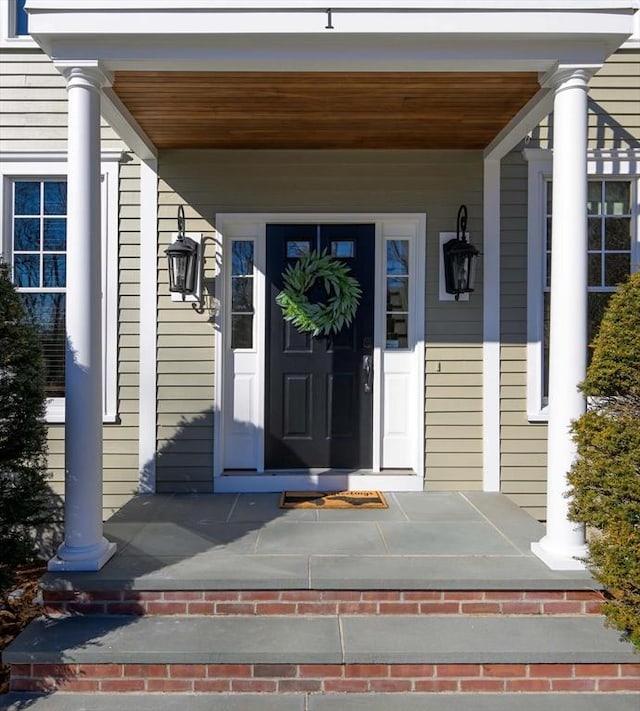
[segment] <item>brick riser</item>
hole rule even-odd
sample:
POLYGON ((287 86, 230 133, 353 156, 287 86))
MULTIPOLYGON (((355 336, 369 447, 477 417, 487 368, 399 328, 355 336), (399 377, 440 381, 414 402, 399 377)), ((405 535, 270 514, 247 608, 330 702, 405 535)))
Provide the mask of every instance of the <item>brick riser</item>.
POLYGON ((298 694, 384 692, 388 693, 425 692, 456 692, 460 693, 503 692, 640 692, 640 664, 283 664, 17 664, 12 666, 11 687, 14 692, 49 692, 55 690, 70 692, 225 693, 294 693, 298 694))
POLYGON ((568 615, 600 614, 605 596, 599 591, 316 591, 306 590, 277 591, 43 591, 43 612, 53 617, 68 614, 165 615, 395 615, 443 614, 568 615))

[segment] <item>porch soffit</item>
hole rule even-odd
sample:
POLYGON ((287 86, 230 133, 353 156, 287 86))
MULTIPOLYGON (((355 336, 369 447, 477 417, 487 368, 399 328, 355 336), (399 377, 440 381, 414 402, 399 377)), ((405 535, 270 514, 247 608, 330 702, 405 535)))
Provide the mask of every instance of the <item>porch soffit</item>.
POLYGON ((238 149, 483 149, 540 89, 538 72, 321 72, 115 71, 113 90, 158 149, 201 148, 238 149))

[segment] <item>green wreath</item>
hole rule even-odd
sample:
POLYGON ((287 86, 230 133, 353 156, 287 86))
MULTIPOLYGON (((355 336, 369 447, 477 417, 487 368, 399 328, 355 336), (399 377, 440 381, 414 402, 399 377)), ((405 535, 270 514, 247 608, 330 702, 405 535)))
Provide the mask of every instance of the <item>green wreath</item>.
POLYGON ((285 320, 290 322, 300 332, 311 332, 314 336, 340 332, 343 327, 351 324, 357 310, 362 292, 357 279, 349 275, 350 268, 342 262, 336 260, 324 250, 320 253, 314 250, 302 256, 294 265, 289 265, 283 273, 284 288, 276 297, 276 303, 280 306, 285 320), (320 278, 323 282, 328 298, 325 303, 310 302, 306 294, 320 278))

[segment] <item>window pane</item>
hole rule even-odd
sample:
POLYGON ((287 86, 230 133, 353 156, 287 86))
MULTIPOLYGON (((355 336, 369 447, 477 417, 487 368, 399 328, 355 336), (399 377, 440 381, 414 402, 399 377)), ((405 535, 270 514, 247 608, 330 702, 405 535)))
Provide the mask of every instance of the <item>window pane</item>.
POLYGON ((25 8, 25 0, 16 0, 16 18, 15 34, 19 36, 28 35, 28 17, 25 8))
POLYGON ((544 292, 544 300, 543 327, 544 331, 543 340, 543 382, 542 386, 543 390, 543 398, 548 398, 549 394, 549 344, 550 322, 550 292, 544 292))
POLYGON ((238 277, 232 279, 232 312, 253 312, 253 278, 249 277, 238 277))
POLYGON ((21 297, 28 317, 38 330, 43 348, 47 377, 46 392, 47 397, 64 397, 65 322, 65 295, 61 293, 36 294, 30 293, 22 293, 21 297))
POLYGON ((46 254, 43 257, 43 282, 42 286, 48 288, 57 288, 66 286, 66 255, 46 254))
POLYGON ((44 221, 43 247, 44 251, 66 251, 66 218, 45 218, 44 221))
POLYGON ((40 219, 36 218, 18 218, 14 220, 14 251, 40 251, 40 219))
POLYGON ((386 331, 386 348, 390 349, 403 348, 408 348, 408 316, 405 314, 387 314, 386 331))
POLYGON ((18 254, 14 256, 14 280, 16 287, 40 287, 40 255, 18 254))
POLYGON ((40 182, 28 181, 17 181, 15 185, 14 210, 14 215, 40 215, 40 182))
POLYGON ((630 182, 605 182, 605 214, 610 215, 628 215, 630 212, 630 182))
POLYGON ((392 275, 407 275, 409 272, 408 258, 409 252, 409 245, 407 240, 391 240, 387 242, 387 274, 392 275))
POLYGON ((599 217, 588 219, 588 250, 600 250, 602 247, 602 221, 599 217))
POLYGON ((547 180, 546 185, 546 210, 547 214, 552 214, 552 207, 553 203, 552 199, 553 195, 552 182, 547 180))
POLYGON ((253 252, 254 246, 252 241, 233 241, 232 246, 232 276, 238 276, 253 275, 253 252))
POLYGON ((331 255, 338 258, 353 258, 355 255, 355 245, 353 241, 349 240, 341 240, 339 241, 331 241, 331 255))
POLYGON ((387 278, 387 311, 408 311, 408 278, 387 278))
POLYGON ((616 286, 625 281, 630 272, 630 254, 605 254, 605 286, 616 286))
POLYGON ((286 254, 287 258, 298 258, 311 251, 311 243, 307 240, 288 240, 286 244, 286 254))
POLYGON ((623 250, 630 251, 631 247, 631 218, 610 218, 605 220, 605 249, 610 250, 623 250))
POLYGON ((66 211, 67 185, 66 181, 55 182, 49 181, 44 183, 44 214, 49 215, 66 215, 66 211))
POLYGON ((602 214, 602 185, 600 181, 588 183, 588 199, 587 206, 589 215, 598 215, 602 214))
POLYGON ((588 254, 588 286, 602 286, 602 275, 601 268, 602 258, 601 254, 588 254))
POLYGON ((252 348, 252 339, 253 315, 243 315, 234 314, 231 319, 232 325, 231 347, 234 349, 247 348, 252 348))
POLYGON ((545 247, 547 251, 551 251, 552 233, 552 220, 549 216, 547 219, 546 242, 545 247))

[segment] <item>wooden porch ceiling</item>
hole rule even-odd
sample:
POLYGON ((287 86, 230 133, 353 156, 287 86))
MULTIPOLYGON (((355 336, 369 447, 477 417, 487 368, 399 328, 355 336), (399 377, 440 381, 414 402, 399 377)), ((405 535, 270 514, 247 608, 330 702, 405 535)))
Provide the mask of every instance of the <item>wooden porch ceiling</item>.
POLYGON ((488 145, 500 130, 539 89, 538 76, 536 72, 433 72, 141 72, 119 71, 115 74, 114 90, 157 148, 276 149, 481 149, 488 145))

